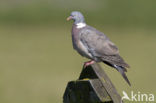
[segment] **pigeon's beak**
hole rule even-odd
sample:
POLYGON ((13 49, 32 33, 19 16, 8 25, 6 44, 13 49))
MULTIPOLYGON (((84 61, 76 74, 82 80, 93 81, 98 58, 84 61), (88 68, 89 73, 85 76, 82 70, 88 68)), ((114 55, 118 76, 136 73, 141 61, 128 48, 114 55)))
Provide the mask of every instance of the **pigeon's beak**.
POLYGON ((72 16, 69 16, 66 20, 68 21, 72 19, 72 16))

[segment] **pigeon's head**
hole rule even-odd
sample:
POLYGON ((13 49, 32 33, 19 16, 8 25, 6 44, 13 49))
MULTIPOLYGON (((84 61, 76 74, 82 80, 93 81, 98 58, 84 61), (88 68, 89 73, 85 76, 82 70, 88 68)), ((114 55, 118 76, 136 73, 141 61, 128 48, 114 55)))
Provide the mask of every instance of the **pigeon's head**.
POLYGON ((85 23, 84 17, 81 12, 77 11, 73 11, 73 13, 72 11, 70 15, 67 19, 67 21, 72 20, 74 20, 75 25, 76 24, 81 23, 85 23))

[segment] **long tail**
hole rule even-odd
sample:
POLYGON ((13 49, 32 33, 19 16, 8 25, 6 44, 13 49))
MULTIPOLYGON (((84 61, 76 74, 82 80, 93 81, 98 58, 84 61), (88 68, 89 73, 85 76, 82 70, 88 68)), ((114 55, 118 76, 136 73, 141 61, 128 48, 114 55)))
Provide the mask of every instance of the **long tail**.
POLYGON ((127 72, 126 68, 119 66, 118 66, 114 64, 108 63, 110 62, 103 61, 104 63, 116 69, 117 69, 117 72, 118 70, 124 79, 129 85, 130 87, 131 85, 131 84, 126 75, 125 72, 127 72))
POLYGON ((114 65, 114 66, 120 73, 125 80, 129 85, 130 87, 131 85, 131 84, 127 77, 125 73, 126 71, 124 70, 127 70, 123 67, 119 67, 121 66, 114 65))

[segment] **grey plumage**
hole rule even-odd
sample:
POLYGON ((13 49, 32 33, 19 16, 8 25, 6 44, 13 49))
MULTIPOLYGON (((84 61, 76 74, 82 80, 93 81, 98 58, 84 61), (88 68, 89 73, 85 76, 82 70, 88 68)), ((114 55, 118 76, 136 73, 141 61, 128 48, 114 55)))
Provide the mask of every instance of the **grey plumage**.
POLYGON ((130 83, 125 73, 127 70, 125 69, 130 67, 129 66, 123 59, 119 54, 119 50, 118 49, 113 42, 110 41, 108 37, 101 32, 90 26, 89 26, 85 23, 83 15, 79 12, 72 12, 70 18, 74 20, 74 23, 72 29, 72 40, 74 49, 81 55, 97 62, 103 62, 108 65, 115 68, 120 72, 123 77, 127 82, 130 86, 130 83), (80 26, 78 25, 81 24, 80 26))

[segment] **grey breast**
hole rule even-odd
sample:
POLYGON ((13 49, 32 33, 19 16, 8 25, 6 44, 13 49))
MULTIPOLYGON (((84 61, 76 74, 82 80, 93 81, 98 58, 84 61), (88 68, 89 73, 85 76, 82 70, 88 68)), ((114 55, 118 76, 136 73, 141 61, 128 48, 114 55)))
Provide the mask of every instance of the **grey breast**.
POLYGON ((78 28, 80 29, 76 28, 76 26, 77 25, 73 24, 72 29, 72 38, 73 48, 82 56, 86 57, 90 59, 93 59, 91 54, 88 50, 88 49, 87 45, 84 45, 84 43, 82 43, 81 39, 80 41, 82 30, 83 32, 86 28, 87 27, 82 28, 78 28))

